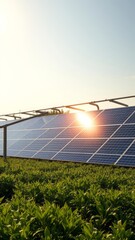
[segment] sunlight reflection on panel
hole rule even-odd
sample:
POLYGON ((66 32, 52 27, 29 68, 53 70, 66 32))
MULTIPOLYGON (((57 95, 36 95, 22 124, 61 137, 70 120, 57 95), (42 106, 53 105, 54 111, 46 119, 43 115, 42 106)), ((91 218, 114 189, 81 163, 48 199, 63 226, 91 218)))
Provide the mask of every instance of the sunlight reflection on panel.
POLYGON ((92 128, 94 125, 93 119, 89 116, 91 115, 89 115, 85 112, 81 112, 77 113, 77 119, 83 127, 88 128, 92 128))

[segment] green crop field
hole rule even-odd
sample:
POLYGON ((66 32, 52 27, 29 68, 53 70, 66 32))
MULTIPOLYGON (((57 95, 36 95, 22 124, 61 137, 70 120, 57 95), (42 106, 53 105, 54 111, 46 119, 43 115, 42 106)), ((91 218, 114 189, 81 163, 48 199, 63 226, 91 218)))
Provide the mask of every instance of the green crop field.
POLYGON ((0 160, 0 240, 22 240, 26 239, 35 240, 74 240, 100 240, 107 239, 122 240, 131 239, 135 240, 135 169, 127 168, 122 168, 107 166, 100 166, 81 164, 58 162, 17 159, 8 159, 8 164, 3 162, 2 157, 0 160))

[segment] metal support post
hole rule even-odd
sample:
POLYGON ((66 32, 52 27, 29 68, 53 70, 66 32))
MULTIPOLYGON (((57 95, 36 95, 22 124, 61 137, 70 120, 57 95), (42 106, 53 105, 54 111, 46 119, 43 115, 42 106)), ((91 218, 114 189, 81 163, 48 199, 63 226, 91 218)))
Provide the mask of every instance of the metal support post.
POLYGON ((3 129, 3 153, 4 161, 7 161, 7 126, 4 126, 3 129))

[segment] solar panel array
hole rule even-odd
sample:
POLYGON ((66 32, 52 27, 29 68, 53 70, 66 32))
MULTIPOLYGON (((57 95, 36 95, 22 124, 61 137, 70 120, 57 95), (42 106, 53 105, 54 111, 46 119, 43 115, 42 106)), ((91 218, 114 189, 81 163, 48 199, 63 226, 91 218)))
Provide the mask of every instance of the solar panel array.
MULTIPOLYGON (((8 127, 8 133, 7 137, 8 141, 8 150, 7 155, 10 156, 42 159, 55 160, 79 162, 99 164, 107 164, 123 166, 130 166, 135 167, 135 107, 128 107, 124 108, 109 109, 101 111, 100 110, 88 112, 88 114, 93 120, 93 126, 90 128, 86 128, 83 124, 78 121, 76 113, 52 115, 30 119, 20 123, 8 127)), ((2 138, 2 128, 0 131, 0 154, 3 155, 2 138)))

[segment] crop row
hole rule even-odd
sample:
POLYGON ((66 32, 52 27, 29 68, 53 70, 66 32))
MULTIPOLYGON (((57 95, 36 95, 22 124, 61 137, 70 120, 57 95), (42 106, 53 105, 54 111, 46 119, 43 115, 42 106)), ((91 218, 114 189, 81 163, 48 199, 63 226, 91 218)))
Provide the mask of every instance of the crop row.
POLYGON ((0 167, 0 196, 1 200, 0 209, 0 239, 21 239, 44 239, 48 240, 73 239, 81 240, 88 239, 111 239, 121 240, 124 239, 135 239, 135 170, 131 169, 89 165, 43 161, 9 159, 7 164, 4 163, 1 158, 0 167))

